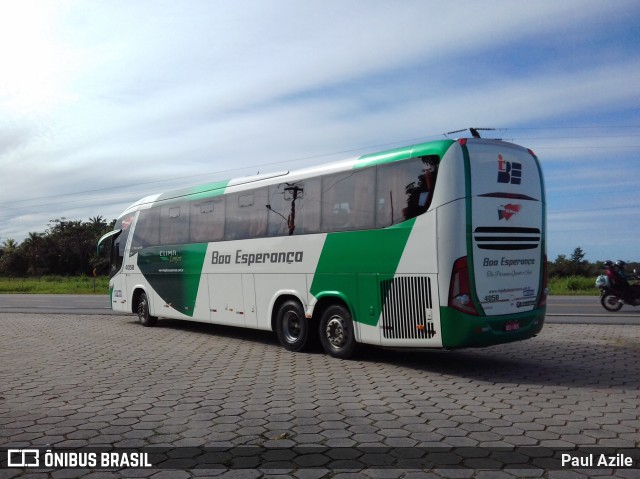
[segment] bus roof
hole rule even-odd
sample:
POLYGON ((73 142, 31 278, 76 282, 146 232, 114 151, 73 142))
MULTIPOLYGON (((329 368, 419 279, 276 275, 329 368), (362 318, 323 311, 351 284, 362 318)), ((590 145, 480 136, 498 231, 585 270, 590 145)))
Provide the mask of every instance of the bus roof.
POLYGON ((411 145, 346 159, 293 171, 276 172, 260 175, 215 181, 198 185, 169 190, 163 193, 147 196, 139 200, 127 208, 123 215, 142 206, 155 204, 165 201, 179 201, 183 199, 194 200, 219 196, 225 193, 229 187, 240 187, 246 185, 253 185, 262 183, 266 186, 280 181, 284 178, 295 180, 315 175, 331 173, 357 168, 361 168, 398 161, 418 156, 437 155, 441 158, 455 140, 447 139, 411 145))

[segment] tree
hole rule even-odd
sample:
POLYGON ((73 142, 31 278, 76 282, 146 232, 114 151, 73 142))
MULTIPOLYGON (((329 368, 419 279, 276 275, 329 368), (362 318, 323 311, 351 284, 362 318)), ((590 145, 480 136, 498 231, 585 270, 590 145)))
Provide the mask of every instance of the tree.
POLYGON ((578 276, 587 276, 589 273, 588 261, 584 260, 585 254, 581 248, 582 247, 576 247, 573 252, 571 256, 570 263, 570 274, 578 276))
POLYGON ((590 264, 585 258, 585 254, 581 247, 576 247, 568 259, 566 255, 559 255, 555 261, 548 264, 549 268, 549 277, 555 277, 582 276, 595 276, 602 268, 602 263, 590 264))
POLYGON ((2 255, 0 258, 0 273, 10 276, 23 276, 27 273, 28 267, 28 262, 27 258, 23 253, 17 242, 13 239, 8 239, 3 242, 2 249, 2 255))
POLYGON ((566 257, 566 255, 559 255, 553 263, 549 263, 548 268, 549 272, 549 276, 554 277, 562 277, 570 275, 570 261, 566 257))
POLYGON ((37 276, 41 273, 40 267, 40 257, 42 253, 42 234, 40 233, 30 232, 28 238, 26 238, 20 246, 25 252, 30 264, 29 270, 31 274, 37 276))
POLYGON ((16 250, 18 245, 16 241, 13 239, 9 238, 3 242, 3 250, 5 254, 9 254, 16 250))
POLYGON ((584 259, 585 255, 581 247, 576 247, 573 252, 571 256, 571 262, 574 264, 582 264, 582 263, 584 259))
POLYGON ((107 223, 103 216, 98 215, 86 221, 68 220, 64 217, 49 221, 47 230, 43 233, 30 232, 27 238, 20 244, 13 239, 7 239, 0 246, 0 275, 11 276, 18 276, 50 274, 59 275, 91 275, 94 268, 100 266, 99 270, 106 270, 107 258, 99 258, 96 254, 96 242, 104 234, 113 228, 116 220, 107 223))

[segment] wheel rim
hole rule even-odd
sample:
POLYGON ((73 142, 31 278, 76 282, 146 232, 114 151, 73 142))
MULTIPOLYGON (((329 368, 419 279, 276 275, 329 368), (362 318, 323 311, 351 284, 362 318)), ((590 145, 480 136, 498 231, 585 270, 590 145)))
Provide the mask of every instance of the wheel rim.
POLYGON ((333 315, 328 321, 325 330, 325 334, 327 339, 329 343, 333 348, 338 349, 342 347, 346 344, 347 338, 347 330, 343 318, 337 315, 333 315))
POLYGON ((612 294, 607 294, 601 299, 601 303, 604 308, 609 311, 614 312, 618 311, 622 308, 622 304, 617 296, 612 294))
POLYGON ((300 338, 301 332, 301 321, 299 315, 292 311, 290 311, 285 314, 283 324, 282 330, 284 337, 286 341, 292 343, 296 341, 300 338))

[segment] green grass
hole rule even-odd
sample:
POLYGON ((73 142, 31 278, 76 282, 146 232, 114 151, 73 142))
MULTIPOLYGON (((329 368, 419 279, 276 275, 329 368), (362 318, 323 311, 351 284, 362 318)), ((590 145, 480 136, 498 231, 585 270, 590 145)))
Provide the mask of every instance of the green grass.
POLYGON ((99 277, 95 278, 86 276, 78 277, 45 276, 38 278, 0 278, 0 293, 52 294, 109 294, 108 278, 104 277, 99 277))
MULTIPOLYGON (((104 277, 95 278, 95 288, 93 277, 73 277, 45 276, 40 278, 0 278, 0 293, 62 294, 109 294, 108 278, 104 277)), ((549 287, 551 295, 596 295, 600 293, 594 285, 596 278, 586 277, 568 277, 566 278, 553 278, 549 280, 549 287)))
POLYGON ((548 284, 549 290, 551 295, 598 295, 599 291, 595 286, 595 278, 590 277, 570 276, 571 277, 557 278, 550 278, 548 284))

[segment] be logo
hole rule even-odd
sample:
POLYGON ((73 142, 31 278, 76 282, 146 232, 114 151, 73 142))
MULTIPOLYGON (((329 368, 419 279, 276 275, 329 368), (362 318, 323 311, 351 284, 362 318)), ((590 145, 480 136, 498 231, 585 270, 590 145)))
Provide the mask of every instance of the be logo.
POLYGON ((521 163, 505 161, 502 156, 503 155, 498 155, 498 174, 497 181, 500 183, 521 184, 522 170, 522 165, 521 163))

